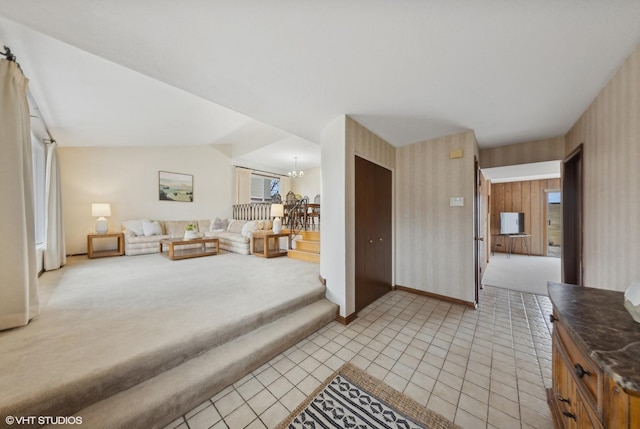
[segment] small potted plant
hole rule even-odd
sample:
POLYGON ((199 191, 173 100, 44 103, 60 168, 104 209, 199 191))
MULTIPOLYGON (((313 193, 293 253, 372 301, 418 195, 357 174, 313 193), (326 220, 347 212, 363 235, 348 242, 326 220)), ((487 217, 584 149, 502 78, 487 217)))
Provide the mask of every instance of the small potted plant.
POLYGON ((197 225, 193 224, 189 224, 185 226, 184 240, 185 239, 193 239, 198 238, 198 236, 197 225))

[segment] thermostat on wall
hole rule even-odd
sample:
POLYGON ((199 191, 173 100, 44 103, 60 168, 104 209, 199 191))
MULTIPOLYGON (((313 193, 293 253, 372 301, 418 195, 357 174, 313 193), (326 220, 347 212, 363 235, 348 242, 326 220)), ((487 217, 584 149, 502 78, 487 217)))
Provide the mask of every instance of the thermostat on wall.
POLYGON ((450 197, 450 207, 459 206, 464 206, 464 197, 450 197))
POLYGON ((463 156, 463 151, 462 149, 459 149, 451 151, 449 155, 450 159, 455 159, 464 157, 463 156))

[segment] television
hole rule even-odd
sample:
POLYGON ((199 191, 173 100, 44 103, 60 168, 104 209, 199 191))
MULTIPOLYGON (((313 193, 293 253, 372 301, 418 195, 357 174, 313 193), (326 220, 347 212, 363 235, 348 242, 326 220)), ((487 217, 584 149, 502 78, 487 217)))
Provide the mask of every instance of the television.
POLYGON ((500 215, 500 234, 506 235, 517 234, 523 234, 525 225, 524 220, 524 213, 512 212, 501 212, 500 215))

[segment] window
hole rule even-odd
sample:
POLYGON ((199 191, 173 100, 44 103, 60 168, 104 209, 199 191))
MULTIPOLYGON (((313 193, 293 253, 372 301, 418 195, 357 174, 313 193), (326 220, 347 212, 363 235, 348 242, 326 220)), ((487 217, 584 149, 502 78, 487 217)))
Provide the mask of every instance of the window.
POLYGON ((279 179, 277 178, 252 174, 251 181, 251 202, 270 202, 274 194, 279 193, 279 179))
POLYGON ((34 193, 35 205, 35 239, 37 245, 44 244, 46 239, 45 234, 46 184, 46 157, 45 144, 39 140, 32 134, 32 152, 33 174, 34 193))
POLYGON ((560 204, 561 202, 561 193, 559 192, 548 192, 548 203, 551 204, 560 204))

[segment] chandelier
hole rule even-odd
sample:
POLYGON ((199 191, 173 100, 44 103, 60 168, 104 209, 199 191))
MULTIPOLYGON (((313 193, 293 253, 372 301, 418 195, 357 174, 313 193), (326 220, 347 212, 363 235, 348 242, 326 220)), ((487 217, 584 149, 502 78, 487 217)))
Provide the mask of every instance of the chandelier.
POLYGON ((294 170, 290 171, 287 173, 289 177, 294 178, 303 177, 304 173, 302 170, 298 171, 297 168, 297 157, 294 157, 294 170))

